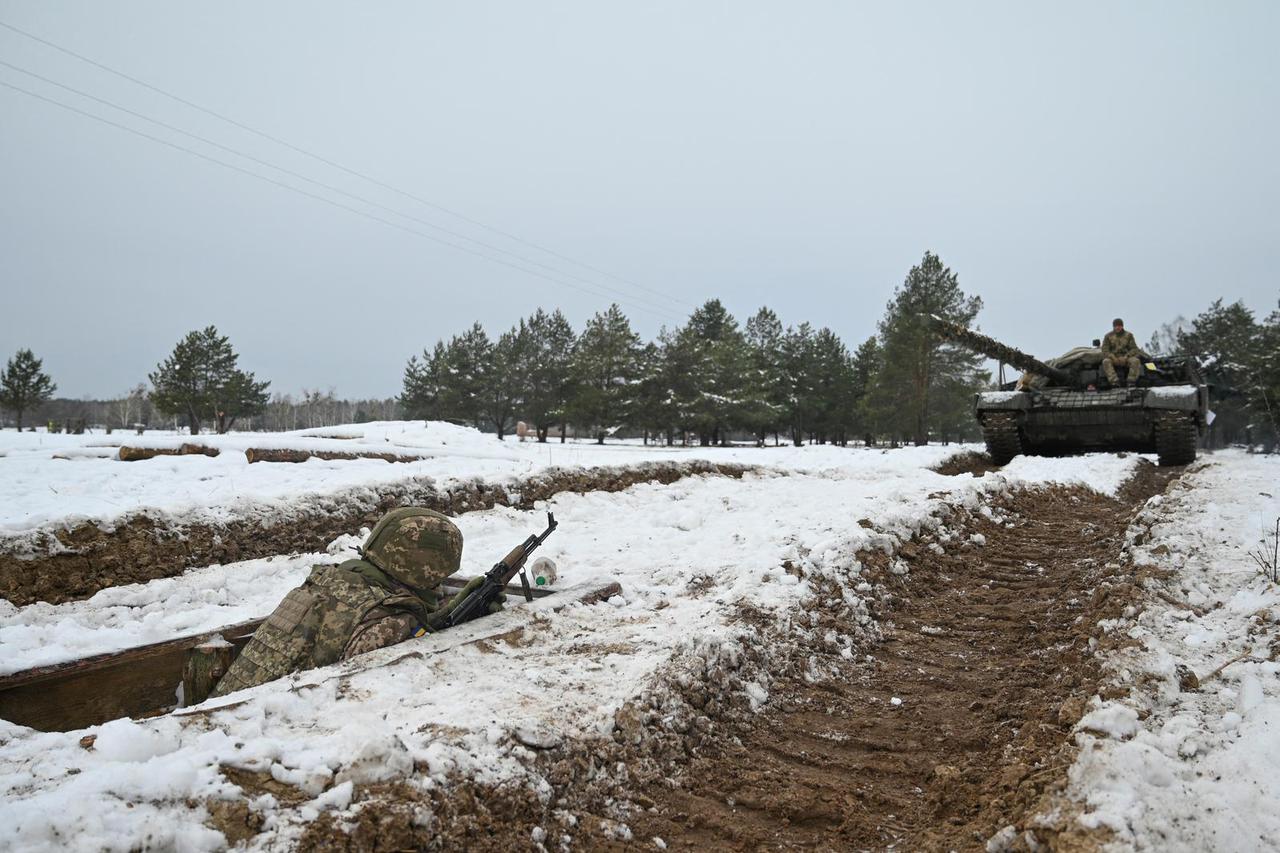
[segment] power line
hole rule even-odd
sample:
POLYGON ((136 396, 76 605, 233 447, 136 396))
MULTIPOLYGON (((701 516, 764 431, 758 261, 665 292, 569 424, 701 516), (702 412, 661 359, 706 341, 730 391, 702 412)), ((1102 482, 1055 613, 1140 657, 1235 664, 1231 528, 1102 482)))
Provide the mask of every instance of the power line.
POLYGON ((187 99, 53 42, 0 20, 0 26, 170 99, 353 176, 511 240, 596 273, 670 301, 689 306, 691 303, 604 270, 470 217, 457 211, 426 199, 327 158, 187 99))
POLYGON ((646 304, 675 318, 665 305, 617 289, 574 274, 458 232, 317 180, 296 171, 277 165, 216 141, 130 109, 108 100, 52 79, 4 60, 0 59, 0 65, 155 125, 198 141, 334 193, 423 225, 458 239, 464 240, 523 262, 575 280, 585 285, 596 288, 595 295, 610 298, 620 298, 646 304))
MULTIPOLYGON (((549 281, 577 289, 595 296, 601 295, 574 284, 478 251, 466 246, 451 242, 393 221, 274 179, 181 145, 152 135, 13 84, 0 79, 0 85, 15 91, 170 148, 183 152, 231 170, 350 212, 397 229, 549 281)), ((632 308, 660 316, 657 311, 631 302, 632 308)))

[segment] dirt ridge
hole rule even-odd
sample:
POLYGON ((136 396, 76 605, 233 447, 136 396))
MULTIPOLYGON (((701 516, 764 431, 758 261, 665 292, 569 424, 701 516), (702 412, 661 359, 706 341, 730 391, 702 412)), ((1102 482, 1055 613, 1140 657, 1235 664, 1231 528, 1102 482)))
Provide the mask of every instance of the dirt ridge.
POLYGON ((643 483, 668 484, 690 476, 725 476, 739 478, 760 466, 691 460, 573 468, 549 468, 524 478, 493 481, 474 479, 439 487, 431 477, 420 477, 376 487, 363 487, 300 502, 301 509, 255 515, 251 508, 228 522, 185 524, 164 514, 140 511, 113 522, 108 530, 94 521, 0 539, 0 597, 19 607, 39 601, 55 603, 86 598, 107 587, 174 576, 191 567, 253 559, 281 553, 319 551, 335 538, 371 525, 389 509, 407 505, 425 506, 452 515, 504 505, 525 509, 563 492, 618 491, 643 483))

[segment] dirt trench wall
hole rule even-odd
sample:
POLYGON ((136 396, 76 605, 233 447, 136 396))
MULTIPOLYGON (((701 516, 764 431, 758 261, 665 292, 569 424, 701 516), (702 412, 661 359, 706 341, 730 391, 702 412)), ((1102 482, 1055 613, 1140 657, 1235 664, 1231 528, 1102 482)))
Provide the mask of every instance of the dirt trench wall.
POLYGON ((258 558, 281 553, 319 551, 335 538, 374 524, 384 513, 398 506, 424 506, 451 515, 503 505, 527 509, 562 492, 619 491, 641 483, 670 483, 689 476, 715 475, 739 478, 755 466, 694 461, 583 468, 552 468, 523 479, 492 483, 476 480, 438 487, 431 478, 418 478, 376 487, 353 489, 330 496, 301 498, 293 509, 252 508, 228 522, 187 524, 145 511, 124 517, 107 530, 92 521, 37 534, 0 541, 0 596, 20 607, 38 601, 55 603, 84 598, 108 587, 177 575, 188 568, 258 558))

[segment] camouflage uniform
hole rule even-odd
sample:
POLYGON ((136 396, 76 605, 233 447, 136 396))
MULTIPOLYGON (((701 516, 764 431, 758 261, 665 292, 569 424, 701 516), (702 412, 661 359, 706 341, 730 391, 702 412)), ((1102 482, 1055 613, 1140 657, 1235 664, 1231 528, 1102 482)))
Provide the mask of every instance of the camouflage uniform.
POLYGON ((262 625, 210 695, 219 696, 270 681, 296 671, 327 665, 425 633, 438 603, 436 591, 441 581, 458 570, 463 542, 461 533, 451 520, 432 510, 409 507, 391 511, 376 525, 362 548, 362 559, 350 560, 336 566, 315 566, 304 584, 290 592, 262 625))
POLYGON ((1113 331, 1106 334, 1101 345, 1101 350, 1103 355, 1102 366, 1105 376, 1112 386, 1116 386, 1120 384, 1116 369, 1116 365, 1125 365, 1127 369, 1126 377, 1129 384, 1133 384, 1142 374, 1141 352, 1132 333, 1123 329, 1119 332, 1113 331))

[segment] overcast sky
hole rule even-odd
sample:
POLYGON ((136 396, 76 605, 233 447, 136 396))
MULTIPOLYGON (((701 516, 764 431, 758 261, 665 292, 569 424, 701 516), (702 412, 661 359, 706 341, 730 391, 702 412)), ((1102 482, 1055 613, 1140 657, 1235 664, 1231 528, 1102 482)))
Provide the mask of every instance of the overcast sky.
POLYGON ((114 396, 143 378, 185 332, 211 323, 230 336, 245 366, 283 391, 332 387, 346 397, 397 394, 406 358, 477 320, 498 331, 539 306, 562 308, 577 327, 616 297, 646 338, 708 297, 720 297, 741 320, 767 303, 788 323, 828 325, 853 346, 872 333, 896 284, 932 248, 986 304, 979 325, 1010 343, 1050 356, 1101 334, 1117 313, 1143 341, 1157 324, 1226 296, 1267 314, 1280 296, 1280 3, 616 3, 0 2, 0 20, 417 197, 561 254, 559 258, 347 174, 0 27, 0 60, 384 206, 374 208, 1 66, 0 80, 403 226, 405 231, 0 87, 0 351, 33 347, 67 396, 114 396), (427 233, 569 283, 557 283, 419 236, 427 233), (546 265, 541 268, 433 229, 428 222, 546 265))

